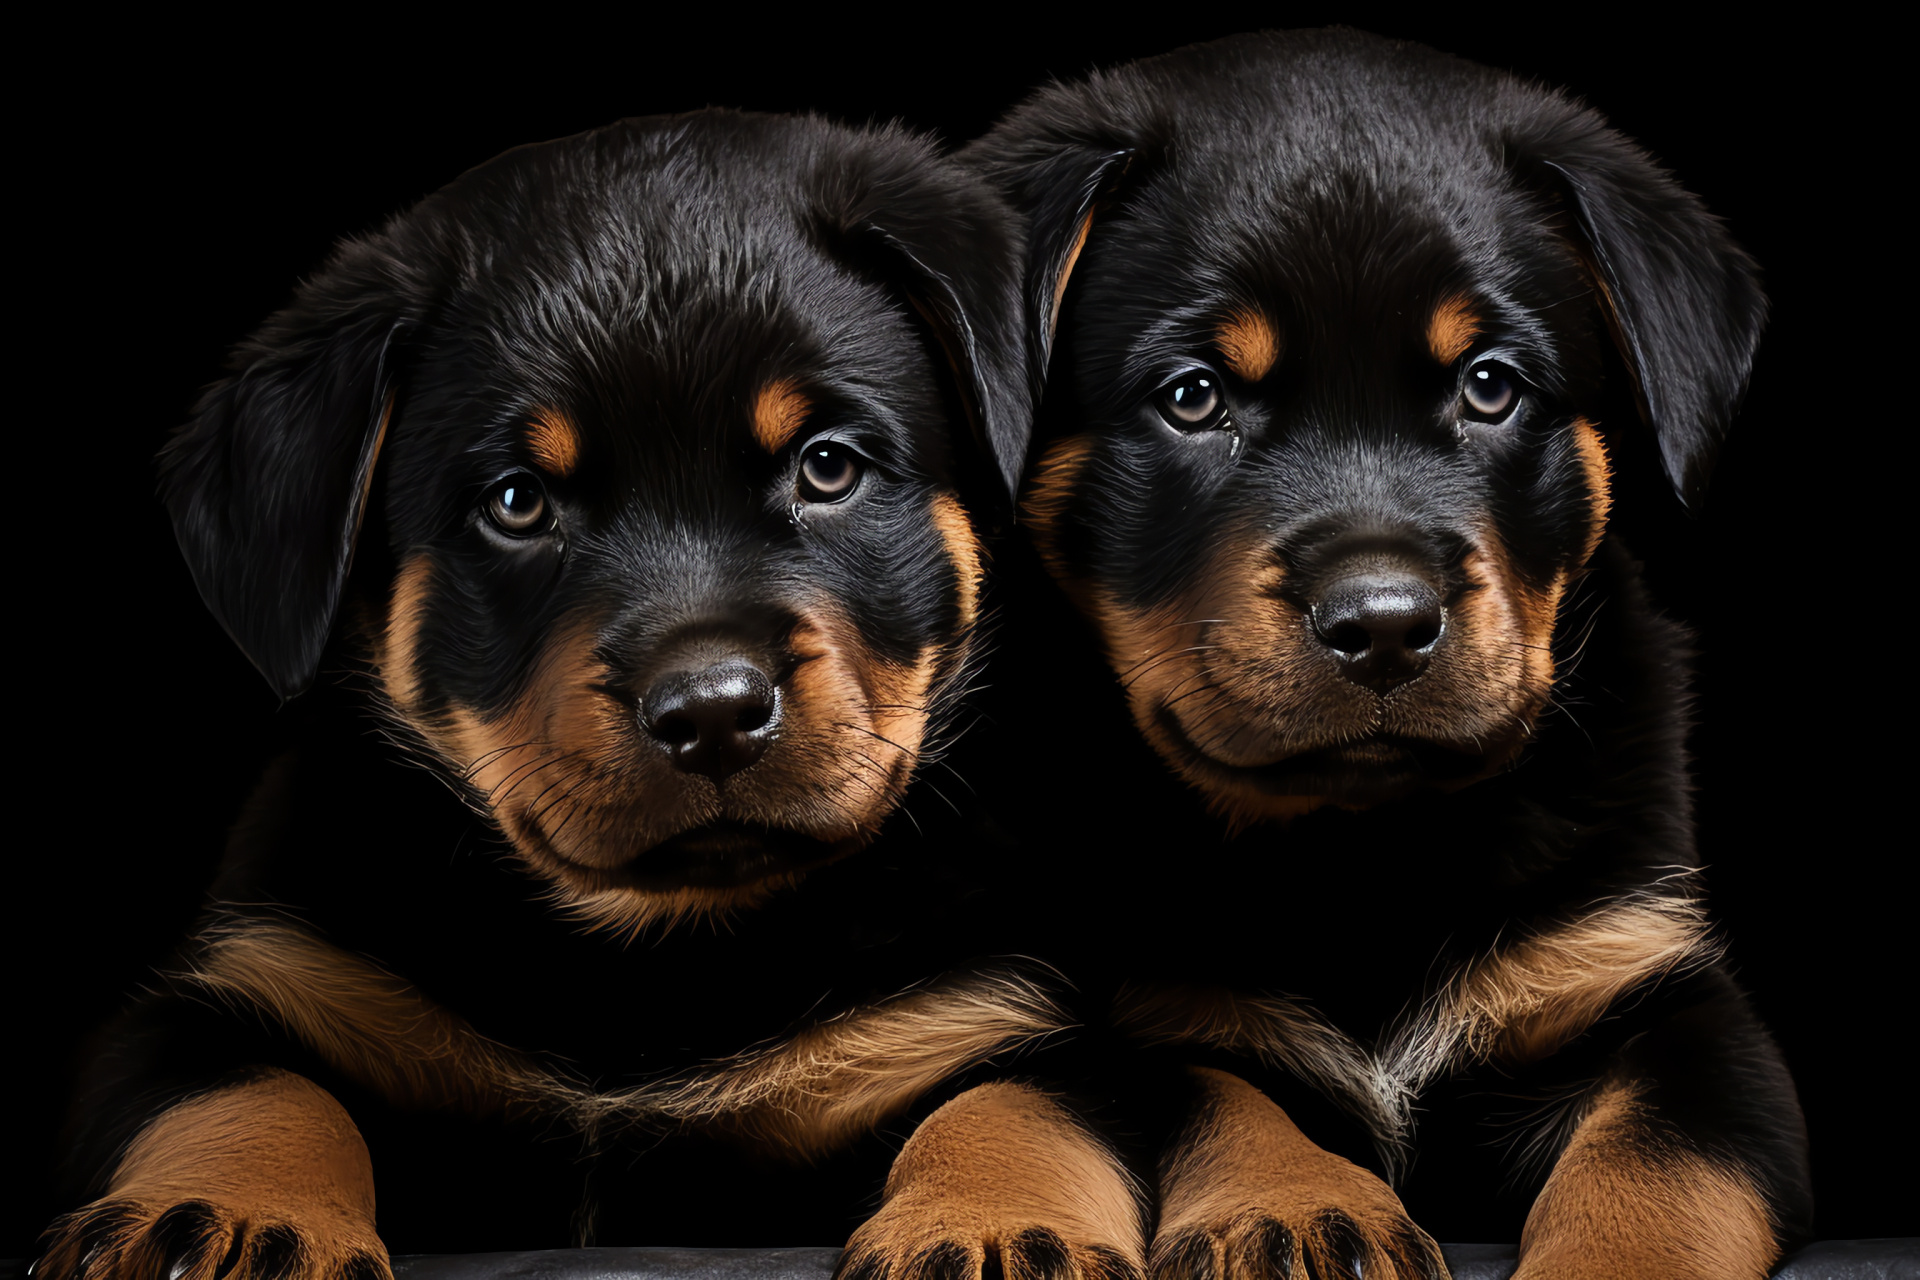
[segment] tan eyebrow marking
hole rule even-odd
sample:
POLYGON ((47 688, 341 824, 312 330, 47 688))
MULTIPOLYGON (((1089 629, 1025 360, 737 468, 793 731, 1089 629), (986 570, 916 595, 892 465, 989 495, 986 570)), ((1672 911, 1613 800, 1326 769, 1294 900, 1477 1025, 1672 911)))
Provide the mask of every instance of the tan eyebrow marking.
POLYGON ((1442 300, 1436 307, 1428 324, 1427 339, 1430 352, 1442 365, 1450 365, 1466 352, 1483 330, 1483 322, 1470 301, 1463 296, 1455 295, 1442 300))
POLYGON ((1243 308, 1224 320, 1215 334, 1216 344, 1230 369, 1245 382, 1257 382, 1269 372, 1277 361, 1280 350, 1280 335, 1272 320, 1261 311, 1243 308))
POLYGON ((556 410, 540 409, 536 414, 528 432, 528 444, 535 461, 550 474, 558 478, 568 477, 578 465, 581 449, 579 430, 566 415, 556 410))
POLYGON ((754 404, 752 426, 753 434, 760 445, 770 453, 776 453, 783 449, 802 428, 812 407, 811 403, 792 379, 783 378, 768 384, 761 389, 754 404))

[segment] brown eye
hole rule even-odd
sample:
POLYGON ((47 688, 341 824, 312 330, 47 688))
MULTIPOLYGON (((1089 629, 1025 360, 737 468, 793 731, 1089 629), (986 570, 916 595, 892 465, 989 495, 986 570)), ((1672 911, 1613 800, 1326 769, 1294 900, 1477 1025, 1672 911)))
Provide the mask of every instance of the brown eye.
POLYGON ((1520 380, 1513 370, 1498 361, 1482 360, 1469 367, 1464 381, 1463 396, 1468 416, 1477 420, 1492 423, 1502 422, 1511 415, 1520 398, 1520 380))
POLYGON ((482 509, 489 521, 502 532, 514 536, 528 536, 544 531, 551 523, 546 495, 539 478, 521 471, 495 484, 483 501, 482 509))
POLYGON ((863 470, 863 460, 849 449, 833 441, 810 446, 803 452, 799 475, 799 490, 803 500, 814 503, 829 503, 841 501, 855 490, 863 470))
POLYGON ((1222 424, 1226 414, 1226 402, 1217 377, 1205 370, 1191 372, 1161 390, 1158 402, 1159 412, 1168 425, 1183 432, 1195 432, 1213 429, 1222 424))

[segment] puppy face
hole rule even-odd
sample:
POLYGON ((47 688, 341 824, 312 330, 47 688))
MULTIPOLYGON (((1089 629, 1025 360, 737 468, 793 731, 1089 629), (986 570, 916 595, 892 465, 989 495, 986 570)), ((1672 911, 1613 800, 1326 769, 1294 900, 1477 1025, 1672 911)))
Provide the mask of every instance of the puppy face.
MULTIPOLYGON (((1001 401, 1012 372, 1011 265, 991 205, 912 138, 718 114, 624 125, 503 156, 344 254, 266 334, 173 447, 169 472, 190 561, 208 510, 263 505, 258 495, 216 491, 215 460, 238 450, 313 459, 328 428, 272 416, 301 392, 264 393, 273 378, 323 384, 305 400, 373 398, 372 426, 346 412, 330 437, 338 507, 301 520, 278 550, 284 579, 333 551, 325 536, 373 509, 390 555, 358 608, 360 639, 387 715, 578 913, 616 928, 743 902, 872 836, 941 730, 973 647, 982 553, 956 486, 1020 413, 1001 401), (913 237, 944 200, 980 213, 981 242, 918 246, 913 237), (319 360, 286 338, 318 327, 319 360), (973 265, 928 264, 933 254, 971 254, 973 265)), ((304 684, 313 639, 254 606, 243 547, 212 552, 202 588, 271 679, 304 684)), ((255 480, 288 488, 271 459, 250 460, 255 480)))
POLYGON ((1347 33, 1251 38, 1188 51, 1037 98, 974 152, 1039 225, 1030 282, 1041 331, 1058 324, 1043 445, 1024 508, 1049 566, 1097 624, 1139 728, 1171 766, 1237 819, 1283 816, 1323 804, 1363 805, 1484 777, 1514 760, 1552 697, 1560 607, 1602 538, 1609 502, 1607 458, 1593 418, 1610 322, 1645 383, 1655 365, 1696 365, 1647 398, 1679 483, 1696 479, 1703 451, 1737 392, 1760 313, 1749 266, 1692 201, 1586 112, 1468 64, 1347 33), (1700 335, 1676 330, 1693 292, 1699 299, 1700 335), (1622 233, 1663 240, 1622 253, 1622 233))

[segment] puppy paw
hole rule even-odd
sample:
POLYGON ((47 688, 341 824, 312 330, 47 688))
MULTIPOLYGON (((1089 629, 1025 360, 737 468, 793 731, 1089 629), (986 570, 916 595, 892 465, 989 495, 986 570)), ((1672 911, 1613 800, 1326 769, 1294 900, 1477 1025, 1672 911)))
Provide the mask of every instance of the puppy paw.
POLYGON ((854 1234, 840 1261, 837 1280, 1144 1280, 1145 1238, 1142 1204, 1132 1181, 1108 1148, 1054 1099, 1028 1085, 997 1083, 972 1089, 932 1114, 904 1147, 889 1176, 883 1208, 854 1234))
POLYGON ((1402 1213, 1363 1213, 1357 1216, 1341 1208, 1329 1207, 1279 1217, 1256 1211, 1226 1221, 1162 1231, 1153 1244, 1150 1268, 1151 1280, 1292 1280, 1296 1277, 1354 1277, 1369 1280, 1446 1280, 1448 1273, 1437 1245, 1402 1213))
POLYGON ((1151 1280, 1269 1280, 1346 1277, 1368 1280, 1445 1280, 1448 1273, 1437 1245, 1408 1218, 1397 1196, 1379 1177, 1309 1141, 1280 1108, 1246 1082, 1222 1072, 1194 1068, 1189 1074, 1194 1093, 1187 1122, 1161 1156, 1161 1214, 1149 1255, 1151 1280))
POLYGON ((196 1198, 166 1205, 115 1198, 100 1201, 56 1221, 42 1237, 42 1253, 29 1272, 35 1280, 119 1280, 136 1277, 170 1280, 392 1280, 386 1250, 373 1233, 319 1213, 304 1221, 248 1213, 196 1198))
POLYGON ((889 1214, 884 1211, 857 1232, 843 1254, 835 1280, 1142 1280, 1142 1269, 1111 1245, 1074 1240, 1049 1226, 981 1221, 958 1223, 946 1214, 889 1214))

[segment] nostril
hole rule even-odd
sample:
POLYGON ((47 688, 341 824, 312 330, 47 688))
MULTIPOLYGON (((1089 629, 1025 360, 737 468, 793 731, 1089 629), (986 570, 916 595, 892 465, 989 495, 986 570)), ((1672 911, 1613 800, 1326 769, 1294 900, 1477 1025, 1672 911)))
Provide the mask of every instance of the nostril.
POLYGON ((650 731, 663 742, 672 745, 681 745, 691 742, 698 737, 698 727, 691 717, 676 712, 659 716, 650 727, 650 731))
POLYGON ((1372 635, 1365 627, 1356 622, 1344 622, 1331 626, 1322 637, 1330 647, 1345 654, 1354 655, 1366 652, 1373 643, 1372 635))
POLYGON ((1430 648, 1439 639, 1443 629, 1443 617, 1437 614, 1430 617, 1424 617, 1416 621, 1408 628, 1404 640, 1405 646, 1411 650, 1422 651, 1430 648))
POLYGON ((750 733, 765 727, 772 720, 773 708, 769 702, 751 705, 743 708, 736 719, 736 728, 742 732, 750 733))

